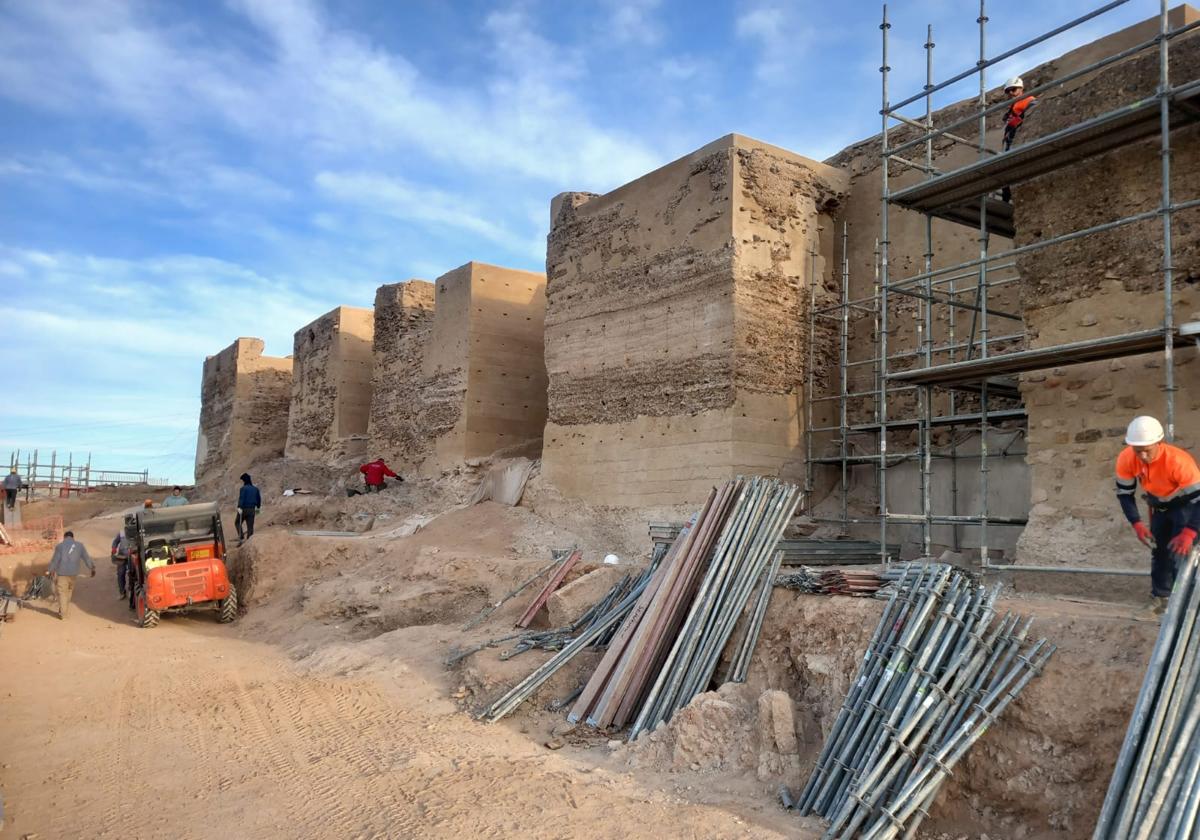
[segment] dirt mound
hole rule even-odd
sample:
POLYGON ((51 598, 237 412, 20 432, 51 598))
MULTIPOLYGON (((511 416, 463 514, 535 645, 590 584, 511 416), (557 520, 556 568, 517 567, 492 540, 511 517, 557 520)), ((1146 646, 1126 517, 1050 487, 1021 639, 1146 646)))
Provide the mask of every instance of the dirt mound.
POLYGON ((670 771, 711 771, 752 772, 763 782, 790 780, 800 771, 799 742, 796 731, 794 703, 787 693, 777 690, 758 691, 745 684, 725 683, 718 690, 698 695, 668 723, 662 725, 617 751, 629 767, 646 767, 670 771))

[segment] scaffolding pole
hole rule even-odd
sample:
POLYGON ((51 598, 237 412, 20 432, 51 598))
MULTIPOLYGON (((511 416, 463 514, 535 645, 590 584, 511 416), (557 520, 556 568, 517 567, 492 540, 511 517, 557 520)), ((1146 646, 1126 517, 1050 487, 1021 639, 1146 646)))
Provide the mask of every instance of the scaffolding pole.
POLYGON ((849 386, 848 378, 849 318, 849 276, 848 231, 847 223, 843 221, 842 230, 841 297, 843 305, 840 322, 839 353, 841 359, 839 385, 839 420, 840 430, 839 437, 840 473, 842 536, 848 535, 849 476, 848 471, 848 415, 847 394, 849 386))
POLYGON ((1075 362, 1163 350, 1165 423, 1168 440, 1175 432, 1173 216, 1200 206, 1200 199, 1180 200, 1172 196, 1170 134, 1188 115, 1186 105, 1196 95, 1196 80, 1172 83, 1169 73, 1169 41, 1199 27, 1199 21, 1171 29, 1167 0, 1160 0, 1158 35, 1029 89, 1029 94, 1057 87, 1148 50, 1157 50, 1159 76, 1155 94, 1128 107, 1135 118, 1157 105, 1156 126, 1149 132, 1142 126, 1105 142, 1113 148, 1156 134, 1160 139, 1161 193, 1158 207, 994 252, 989 238, 996 230, 1011 238, 1011 211, 988 193, 1007 176, 1014 183, 1096 155, 1096 146, 1077 139, 1101 132, 1121 109, 1082 120, 1049 136, 1062 137, 1068 152, 1057 151, 1043 138, 1022 146, 1023 156, 998 154, 987 146, 987 117, 1007 107, 1007 101, 988 105, 987 69, 1128 2, 1115 0, 993 57, 987 55, 988 18, 986 0, 978 0, 978 59, 974 66, 937 84, 933 77, 934 40, 932 26, 927 27, 925 85, 919 93, 893 104, 890 92, 890 20, 886 3, 881 14, 880 236, 876 241, 874 289, 871 298, 854 298, 850 292, 848 225, 842 223, 842 288, 839 302, 817 309, 814 285, 810 298, 810 336, 815 335, 818 317, 837 318, 840 368, 835 395, 817 397, 812 363, 809 370, 808 487, 814 487, 813 463, 840 467, 841 507, 837 521, 845 533, 850 526, 878 522, 881 562, 888 564, 888 525, 920 526, 923 555, 933 552, 933 525, 949 525, 956 550, 962 525, 979 528, 980 562, 986 571, 1057 572, 1138 575, 1139 571, 995 564, 989 544, 989 527, 1024 525, 1025 519, 997 516, 990 508, 989 476, 994 458, 1011 457, 1007 447, 991 452, 992 422, 1019 422, 1025 411, 992 404, 999 390, 986 371, 1007 369, 1022 372, 1061 363, 1056 347, 1028 351, 1024 331, 994 335, 992 317, 1023 318, 994 308, 989 298, 994 289, 1021 279, 1007 274, 1020 256, 1155 218, 1162 224, 1163 322, 1139 347, 1125 346, 1141 334, 1097 339, 1088 347, 1062 346, 1075 362), (893 281, 890 207, 895 203, 924 214, 925 251, 921 273, 893 281), (933 427, 954 425, 979 435, 979 502, 975 514, 959 514, 961 438, 951 434, 946 453, 934 452, 933 427), (977 226, 978 256, 952 265, 935 266, 934 217, 977 226), (934 125, 933 94, 973 75, 978 75, 977 108, 942 125, 934 125), (889 467, 916 460, 920 513, 894 513, 889 506, 889 467), (849 516, 850 465, 874 465, 879 501, 875 517, 849 516), (893 295, 916 300, 916 350, 893 351, 893 295), (934 141, 940 137, 976 147, 976 163, 944 173, 934 164, 934 141), (869 358, 850 359, 851 312, 874 317, 875 353, 869 358), (950 514, 933 512, 934 459, 949 459, 950 514), (939 195, 968 195, 976 196, 979 210, 948 215, 937 203, 939 195), (893 190, 890 184, 892 161, 926 175, 916 185, 893 190), (837 426, 817 426, 811 421, 812 403, 837 401, 837 426), (877 455, 853 454, 848 440, 853 433, 877 436, 877 455), (851 402, 874 398, 874 424, 851 420, 851 402), (889 452, 902 428, 916 428, 916 450, 889 452), (903 392, 916 393, 915 413, 896 412, 890 400, 903 392), (836 433, 836 456, 819 455, 814 436, 836 433), (917 137, 892 144, 892 120, 921 132, 917 137), (851 378, 849 369, 871 364, 873 388, 851 378), (934 306, 946 306, 944 345, 935 334, 934 306), (958 389, 978 391, 978 412, 959 402, 958 389), (923 119, 902 115, 899 110, 924 99, 923 119), (962 335, 957 317, 959 309, 971 312, 970 329, 962 335), (973 139, 950 132, 975 122, 978 136, 973 139), (923 147, 923 160, 904 158, 902 154, 923 147))
POLYGON ((890 557, 887 550, 887 522, 888 518, 887 477, 888 418, 887 410, 888 307, 889 265, 889 216, 890 200, 889 177, 889 104, 888 81, 890 69, 888 62, 888 35, 890 28, 888 8, 884 3, 882 21, 880 27, 882 34, 881 87, 882 104, 881 209, 880 263, 879 343, 878 420, 880 425, 879 440, 878 479, 881 563, 890 567, 890 557))

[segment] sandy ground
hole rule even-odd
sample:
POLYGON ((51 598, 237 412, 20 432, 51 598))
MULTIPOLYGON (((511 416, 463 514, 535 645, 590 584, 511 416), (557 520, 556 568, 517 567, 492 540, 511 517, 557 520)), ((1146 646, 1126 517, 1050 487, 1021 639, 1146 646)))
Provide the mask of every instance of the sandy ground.
POLYGON ((562 752, 551 752, 513 727, 480 725, 469 718, 416 668, 391 667, 380 678, 323 675, 296 663, 274 646, 245 637, 253 624, 220 625, 205 614, 168 618, 157 630, 136 629, 117 594, 106 552, 114 521, 96 519, 75 529, 101 563, 96 579, 80 578, 73 612, 61 623, 43 601, 3 628, 0 640, 5 715, 0 719, 0 789, 5 797, 7 836, 49 838, 429 837, 622 838, 626 837, 763 838, 804 836, 796 820, 758 801, 748 814, 732 803, 702 805, 679 779, 634 775, 562 752))

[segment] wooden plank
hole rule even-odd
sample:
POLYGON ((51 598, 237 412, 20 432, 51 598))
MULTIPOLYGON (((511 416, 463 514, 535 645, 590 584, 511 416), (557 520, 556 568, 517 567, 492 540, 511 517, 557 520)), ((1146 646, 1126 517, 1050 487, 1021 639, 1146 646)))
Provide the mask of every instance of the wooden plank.
POLYGON ((581 560, 582 552, 576 549, 568 556, 527 609, 515 626, 526 629, 535 615, 562 583, 568 573, 581 560))

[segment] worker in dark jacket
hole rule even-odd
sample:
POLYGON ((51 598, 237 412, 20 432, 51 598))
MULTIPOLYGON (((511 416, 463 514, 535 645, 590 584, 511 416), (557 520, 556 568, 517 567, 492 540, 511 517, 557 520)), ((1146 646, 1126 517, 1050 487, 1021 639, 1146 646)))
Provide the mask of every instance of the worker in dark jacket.
POLYGON ((1160 614, 1165 611, 1175 580, 1178 563, 1189 554, 1200 531, 1200 467, 1187 451, 1164 442, 1164 430, 1156 418, 1139 415, 1128 425, 1125 448, 1119 455, 1116 464, 1117 496, 1123 511, 1139 540, 1152 550, 1151 583, 1153 612, 1160 614), (1140 482, 1151 513, 1149 528, 1142 520, 1136 503, 1135 492, 1140 482))
POLYGON ((380 458, 360 466, 360 471, 364 476, 367 492, 378 492, 386 487, 385 477, 401 478, 387 466, 384 460, 380 458))
POLYGON ((261 495, 259 490, 252 482, 251 476, 247 473, 243 473, 240 477, 244 485, 240 488, 237 506, 238 512, 235 518, 235 524, 240 542, 253 536, 255 515, 261 510, 261 495))
POLYGON ((112 559, 115 566, 119 595, 119 599, 124 600, 128 597, 126 591, 130 569, 130 543, 122 530, 113 541, 112 554, 112 559))
POLYGON ((55 548, 47 573, 55 582, 55 588, 59 604, 59 619, 65 619, 74 591, 75 579, 79 573, 81 563, 89 568, 91 576, 95 576, 96 568, 86 549, 82 543, 75 541, 73 531, 65 531, 63 540, 55 548))
POLYGON ((13 466, 8 474, 3 481, 3 485, 5 492, 5 501, 6 505, 10 510, 14 509, 17 496, 22 484, 17 467, 13 466))

